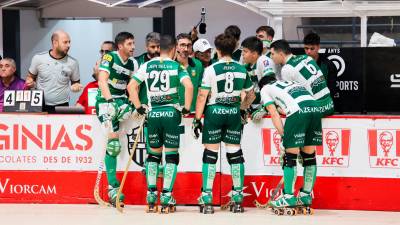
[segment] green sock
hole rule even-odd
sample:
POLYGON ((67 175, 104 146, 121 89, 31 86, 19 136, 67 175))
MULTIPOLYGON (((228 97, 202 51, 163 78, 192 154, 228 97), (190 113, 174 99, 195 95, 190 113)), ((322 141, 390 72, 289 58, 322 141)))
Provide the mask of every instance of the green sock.
POLYGON ((175 182, 177 171, 177 165, 173 163, 166 163, 164 168, 163 179, 163 190, 166 191, 171 192, 173 188, 175 182))
POLYGON ((283 170, 284 174, 284 193, 287 194, 291 194, 291 196, 294 192, 294 186, 296 181, 297 175, 297 167, 287 167, 285 166, 283 170))
POLYGON ((242 163, 238 163, 240 164, 232 164, 231 167, 231 173, 234 190, 240 191, 243 189, 244 179, 244 164, 242 163))
POLYGON ((202 168, 202 173, 203 191, 210 192, 212 192, 214 179, 215 179, 216 171, 216 164, 211 164, 203 163, 202 168))
POLYGON ((303 178, 304 176, 304 182, 302 190, 303 191, 309 194, 313 189, 315 183, 317 171, 317 166, 315 165, 311 165, 313 166, 308 166, 304 167, 303 178))
POLYGON ((106 154, 105 159, 105 163, 107 176, 108 184, 114 187, 118 187, 119 186, 119 182, 116 177, 116 172, 117 160, 115 156, 111 156, 108 154, 106 154))
POLYGON ((159 166, 158 163, 154 162, 146 162, 146 178, 148 190, 157 188, 156 187, 157 182, 158 170, 159 166))

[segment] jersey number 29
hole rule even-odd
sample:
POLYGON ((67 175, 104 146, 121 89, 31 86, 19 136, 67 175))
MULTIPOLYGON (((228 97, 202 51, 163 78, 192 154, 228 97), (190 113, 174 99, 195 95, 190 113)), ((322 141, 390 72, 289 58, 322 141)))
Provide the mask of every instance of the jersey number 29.
POLYGON ((154 79, 153 80, 150 86, 150 91, 153 92, 159 92, 160 90, 164 92, 168 91, 170 89, 170 85, 169 72, 165 70, 161 71, 156 71, 154 70, 150 72, 149 77, 150 79, 154 79))

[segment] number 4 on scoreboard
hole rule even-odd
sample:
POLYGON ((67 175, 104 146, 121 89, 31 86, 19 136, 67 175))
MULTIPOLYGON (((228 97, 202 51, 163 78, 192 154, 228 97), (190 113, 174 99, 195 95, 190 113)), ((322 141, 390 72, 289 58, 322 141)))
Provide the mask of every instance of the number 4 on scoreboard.
POLYGON ((13 90, 6 90, 4 93, 4 106, 15 106, 15 93, 17 93, 13 90))

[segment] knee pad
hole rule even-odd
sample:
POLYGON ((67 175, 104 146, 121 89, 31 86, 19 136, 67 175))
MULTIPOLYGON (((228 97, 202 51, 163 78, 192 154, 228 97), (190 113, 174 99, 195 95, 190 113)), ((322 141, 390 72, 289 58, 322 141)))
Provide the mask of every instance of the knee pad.
POLYGON ((160 164, 162 156, 163 155, 158 155, 150 153, 147 155, 146 163, 147 162, 154 162, 158 164, 160 164))
POLYGON ((212 150, 205 149, 203 153, 203 160, 202 158, 203 163, 210 164, 216 164, 218 159, 218 152, 210 151, 212 150))
POLYGON ((228 162, 230 165, 233 164, 237 164, 246 162, 245 161, 243 155, 242 149, 239 149, 239 150, 233 153, 231 153, 227 152, 226 154, 228 162))
POLYGON ((301 151, 300 153, 303 159, 303 167, 316 165, 316 159, 315 152, 311 154, 307 154, 307 153, 301 151))
POLYGON ((283 167, 295 167, 297 164, 297 154, 287 153, 286 152, 283 158, 283 167))
POLYGON ((121 145, 118 139, 110 139, 107 144, 106 150, 109 155, 112 156, 118 156, 121 151, 121 145))
POLYGON ((179 153, 175 152, 177 153, 167 154, 165 155, 165 159, 166 163, 169 163, 178 165, 179 163, 179 153))

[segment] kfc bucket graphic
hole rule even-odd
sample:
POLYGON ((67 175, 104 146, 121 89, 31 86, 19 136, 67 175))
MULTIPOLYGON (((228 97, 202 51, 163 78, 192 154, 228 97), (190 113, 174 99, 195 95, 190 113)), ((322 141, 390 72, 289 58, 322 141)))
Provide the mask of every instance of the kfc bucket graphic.
POLYGON ((369 154, 370 168, 399 168, 400 148, 400 130, 386 130, 372 129, 368 131, 369 154))
POLYGON ((323 146, 317 146, 317 162, 318 166, 325 167, 349 167, 350 140, 351 134, 350 129, 324 129, 322 134, 323 138, 323 146))
POLYGON ((264 128, 263 130, 262 128, 263 147, 264 163, 265 166, 280 166, 280 160, 279 160, 281 152, 280 151, 279 145, 280 145, 282 139, 277 130, 275 129, 264 128))

